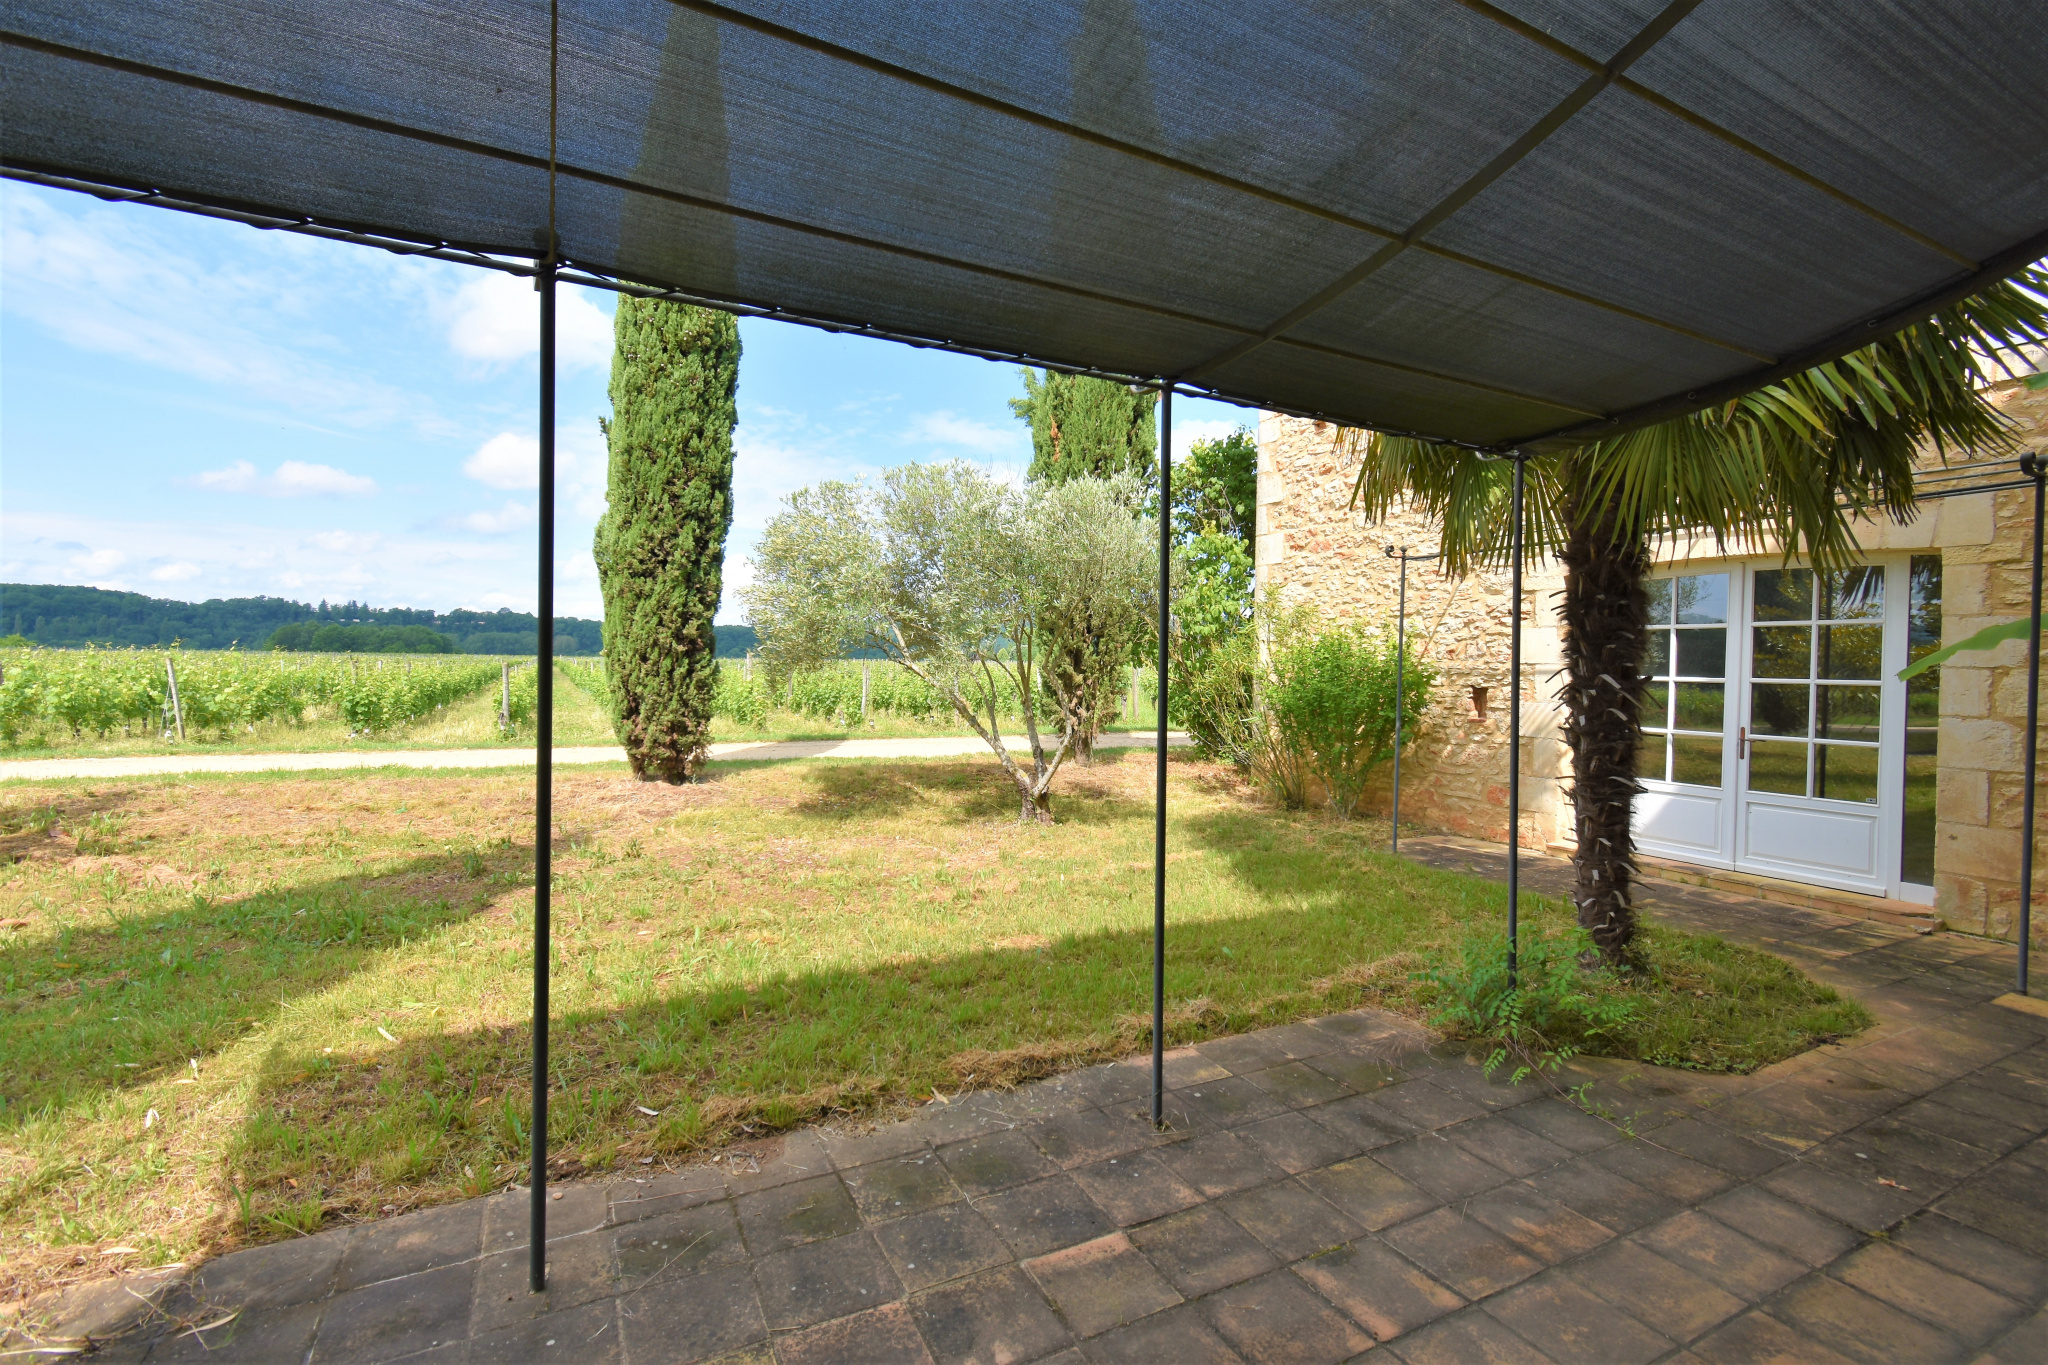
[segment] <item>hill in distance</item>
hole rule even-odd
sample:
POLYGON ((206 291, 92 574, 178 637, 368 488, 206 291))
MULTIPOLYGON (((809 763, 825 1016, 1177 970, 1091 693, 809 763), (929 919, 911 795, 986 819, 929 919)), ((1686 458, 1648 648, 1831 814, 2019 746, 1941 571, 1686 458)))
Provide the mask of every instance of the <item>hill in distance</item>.
MULTIPOLYGON (((219 598, 193 603, 88 587, 0 583, 0 635, 16 634, 43 648, 81 648, 88 645, 158 647, 178 642, 191 649, 268 649, 276 636, 279 647, 350 652, 416 652, 498 654, 532 653, 537 643, 537 618, 529 612, 376 608, 358 602, 305 604, 278 597, 219 598)), ((559 616, 554 621, 557 655, 588 655, 602 652, 602 622, 559 616)), ((748 626, 717 626, 719 657, 741 657, 756 646, 755 632, 748 626)))

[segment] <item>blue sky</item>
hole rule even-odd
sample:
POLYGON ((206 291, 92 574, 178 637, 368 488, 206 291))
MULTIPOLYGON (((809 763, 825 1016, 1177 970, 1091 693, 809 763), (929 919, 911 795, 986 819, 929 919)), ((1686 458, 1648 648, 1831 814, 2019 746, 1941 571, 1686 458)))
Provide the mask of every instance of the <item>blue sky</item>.
MULTIPOLYGON (((260 594, 434 608, 533 609, 536 305, 531 283, 482 271, 6 182, 0 189, 0 581, 89 584, 187 600, 260 594)), ((782 497, 820 479, 864 476, 906 461, 965 459, 1017 476, 1029 460, 1028 434, 1005 404, 1022 389, 1015 367, 745 319, 736 442, 735 508, 720 621, 740 621, 748 554, 782 497)), ((606 413, 612 295, 566 288, 561 295, 558 384, 558 611, 591 618, 603 612, 589 542, 604 505, 605 456, 597 419, 606 413)), ((1176 447, 1253 422, 1253 413, 1209 401, 1176 402, 1176 447)))

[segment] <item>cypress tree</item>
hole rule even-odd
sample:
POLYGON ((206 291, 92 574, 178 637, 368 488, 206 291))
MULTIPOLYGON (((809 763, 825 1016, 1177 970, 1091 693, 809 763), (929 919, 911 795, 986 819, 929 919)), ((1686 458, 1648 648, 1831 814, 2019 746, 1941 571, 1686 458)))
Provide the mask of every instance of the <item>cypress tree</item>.
POLYGON ((1027 477, 1033 481, 1057 483, 1080 477, 1106 477, 1126 472, 1148 487, 1155 482, 1157 436, 1154 415, 1158 395, 1149 390, 1135 395, 1125 386, 1108 380, 1047 371, 1041 376, 1027 367, 1022 372, 1026 396, 1009 400, 1013 412, 1031 427, 1034 456, 1027 477))
POLYGON ((722 592, 722 561, 732 510, 732 445, 740 348, 736 318, 724 312, 621 295, 615 319, 615 348, 610 388, 614 416, 603 425, 609 448, 608 509, 597 526, 594 549, 605 606, 604 637, 615 727, 635 774, 645 780, 687 781, 703 762, 717 672, 714 618, 722 592))

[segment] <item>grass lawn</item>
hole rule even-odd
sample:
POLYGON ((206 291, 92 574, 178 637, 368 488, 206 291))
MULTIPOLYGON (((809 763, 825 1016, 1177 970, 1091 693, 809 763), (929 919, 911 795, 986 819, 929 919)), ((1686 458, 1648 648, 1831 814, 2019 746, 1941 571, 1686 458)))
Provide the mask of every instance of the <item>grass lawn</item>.
MULTIPOLYGON (((483 1192, 525 1177, 531 772, 388 772, 29 783, 0 791, 0 918, 0 991, 0 1275, 17 1285, 192 1254, 483 1192)), ((1152 822, 1150 754, 1119 753, 1061 775, 1051 828, 1015 824, 1015 791, 988 759, 720 765, 703 785, 639 785, 618 768, 558 775, 553 1143, 570 1170, 680 1154, 826 1115, 870 1112, 1137 1050, 1148 1037, 1152 822)), ((1173 763, 1168 992, 1176 1041, 1350 1007, 1372 988, 1368 965, 1454 943, 1505 909, 1499 886, 1386 858, 1384 823, 1277 813, 1257 803, 1230 771, 1177 755, 1173 763)), ((1673 972, 1644 992, 1648 1023, 1604 1041, 1604 1049, 1724 1069, 1750 1068, 1865 1024, 1863 1011, 1761 954, 1667 933, 1658 950, 1673 972)), ((1524 898, 1531 933, 1562 922, 1562 909, 1524 898)))

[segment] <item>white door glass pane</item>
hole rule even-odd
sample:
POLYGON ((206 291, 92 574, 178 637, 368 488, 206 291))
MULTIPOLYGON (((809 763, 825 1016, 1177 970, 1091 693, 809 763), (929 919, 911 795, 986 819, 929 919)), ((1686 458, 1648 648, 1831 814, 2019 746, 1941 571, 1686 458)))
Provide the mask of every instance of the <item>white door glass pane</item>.
POLYGON ((1681 624, 1723 624, 1727 621, 1728 599, 1728 576, 1724 574, 1686 576, 1672 580, 1676 623, 1681 624))

